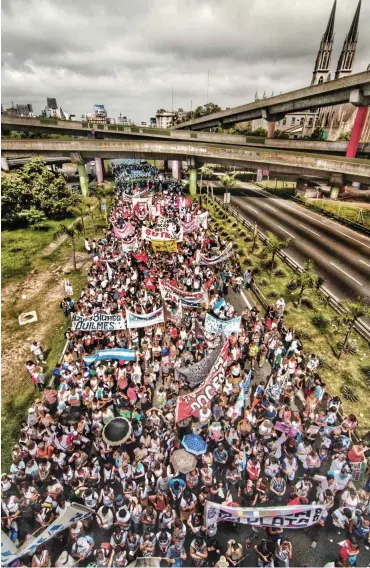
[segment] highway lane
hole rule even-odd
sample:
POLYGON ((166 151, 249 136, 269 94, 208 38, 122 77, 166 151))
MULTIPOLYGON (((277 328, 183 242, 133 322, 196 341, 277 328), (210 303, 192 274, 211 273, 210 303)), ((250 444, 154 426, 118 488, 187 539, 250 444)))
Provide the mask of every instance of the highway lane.
MULTIPOLYGON (((287 251, 292 258, 301 265, 308 259, 312 259, 315 265, 316 270, 325 280, 325 286, 339 299, 352 298, 358 295, 370 296, 370 239, 336 222, 312 212, 296 203, 273 196, 248 183, 240 183, 238 187, 232 191, 230 205, 249 221, 257 222, 259 229, 265 234, 269 229, 281 238, 293 238, 293 244, 287 251)), ((224 191, 215 187, 216 194, 224 191)))

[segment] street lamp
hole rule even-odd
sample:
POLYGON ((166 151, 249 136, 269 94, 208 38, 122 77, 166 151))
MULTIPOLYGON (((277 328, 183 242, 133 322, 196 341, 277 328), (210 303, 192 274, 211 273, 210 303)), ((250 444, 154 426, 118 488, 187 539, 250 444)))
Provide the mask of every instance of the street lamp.
POLYGON ((191 101, 191 121, 193 119, 193 115, 192 108, 193 101, 191 101))

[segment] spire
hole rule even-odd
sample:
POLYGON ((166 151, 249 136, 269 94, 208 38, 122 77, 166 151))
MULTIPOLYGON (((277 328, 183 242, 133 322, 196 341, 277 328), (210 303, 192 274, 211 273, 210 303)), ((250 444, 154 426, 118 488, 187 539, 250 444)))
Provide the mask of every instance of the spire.
POLYGON ((319 84, 331 80, 330 66, 334 37, 334 30, 336 7, 337 0, 334 1, 325 32, 324 33, 321 40, 320 45, 315 64, 311 85, 319 84))
POLYGON ((362 0, 359 0, 353 19, 349 32, 347 36, 347 41, 350 42, 357 42, 358 34, 359 17, 360 17, 361 4, 362 0))
POLYGON ((332 42, 334 39, 334 28, 335 18, 336 6, 337 0, 334 0, 334 3, 332 9, 327 26, 327 27, 322 39, 323 42, 328 43, 332 42))
POLYGON ((345 38, 343 46, 338 63, 336 72, 335 79, 338 79, 351 73, 354 61, 356 51, 358 36, 358 30, 361 7, 361 0, 359 0, 349 31, 345 38))

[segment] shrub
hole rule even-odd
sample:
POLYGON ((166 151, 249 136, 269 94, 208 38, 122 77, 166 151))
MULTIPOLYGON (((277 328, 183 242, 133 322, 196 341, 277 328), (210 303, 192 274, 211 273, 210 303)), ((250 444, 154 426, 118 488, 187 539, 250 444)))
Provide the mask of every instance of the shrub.
POLYGON ((263 278, 260 281, 259 279, 258 285, 263 286, 261 287, 266 286, 270 283, 269 282, 267 279, 263 278))
POLYGON ((275 299, 279 297, 280 295, 279 291, 273 290, 267 293, 267 297, 271 299, 275 299))
POLYGON ((305 297, 301 299, 301 305, 302 305, 311 310, 314 309, 314 305, 312 301, 309 298, 305 297))
MULTIPOLYGON (((344 353, 352 355, 355 355, 358 351, 358 346, 357 341, 353 339, 348 342, 346 348, 344 349, 344 353)), ((343 348, 343 342, 338 342, 337 346, 341 351, 343 348)))
POLYGON ((253 268, 253 272, 254 276, 257 276, 261 274, 261 268, 257 266, 258 267, 253 268))
POLYGON ((292 291, 296 290, 298 286, 295 281, 293 281, 293 280, 289 282, 286 287, 288 287, 286 288, 292 291))
POLYGON ((274 272, 275 277, 280 278, 284 278, 287 274, 283 269, 279 269, 275 271, 275 274, 274 272))
POLYGON ((320 314, 315 314, 311 319, 312 323, 316 328, 320 329, 325 330, 329 327, 330 323, 330 319, 320 314))
POLYGON ((309 340, 311 337, 311 335, 305 331, 301 329, 295 329, 295 335, 298 339, 303 340, 309 340))

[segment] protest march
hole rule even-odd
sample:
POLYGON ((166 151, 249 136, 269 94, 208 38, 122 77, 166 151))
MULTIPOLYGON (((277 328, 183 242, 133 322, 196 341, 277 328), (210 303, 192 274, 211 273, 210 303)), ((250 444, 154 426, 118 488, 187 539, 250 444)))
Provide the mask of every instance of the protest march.
POLYGON ((368 565, 370 557, 370 485, 366 459, 369 449, 357 435, 357 416, 344 414, 340 398, 333 397, 320 376, 320 361, 284 323, 284 302, 280 300, 266 309, 236 309, 230 289, 243 280, 243 271, 233 247, 212 228, 211 219, 198 200, 190 200, 179 181, 163 175, 148 163, 136 160, 115 160, 113 164, 116 192, 106 232, 91 253, 91 268, 79 299, 75 299, 63 358, 53 371, 52 383, 46 386, 40 378, 40 351, 35 351, 25 368, 40 392, 20 425, 19 442, 12 449, 12 466, 2 477, 2 566, 70 566, 125 567, 141 558, 155 558, 160 566, 298 566, 294 539, 303 538, 308 552, 324 541, 336 542, 336 554, 326 552, 325 566, 368 565))

